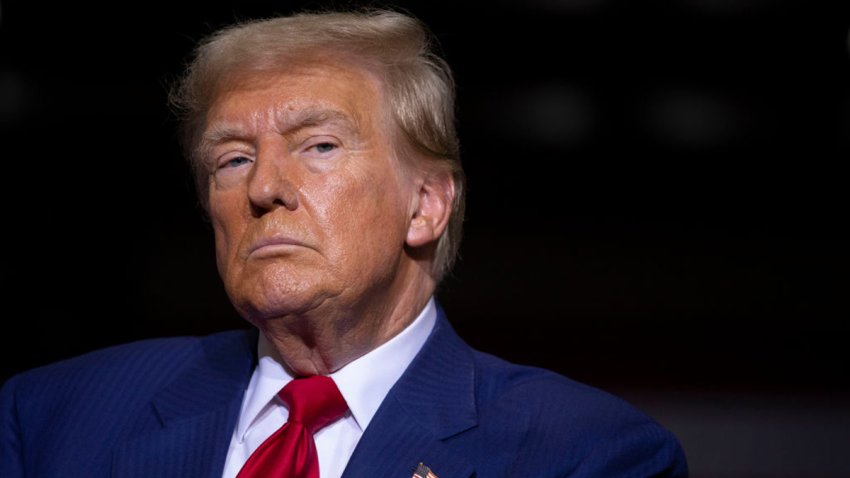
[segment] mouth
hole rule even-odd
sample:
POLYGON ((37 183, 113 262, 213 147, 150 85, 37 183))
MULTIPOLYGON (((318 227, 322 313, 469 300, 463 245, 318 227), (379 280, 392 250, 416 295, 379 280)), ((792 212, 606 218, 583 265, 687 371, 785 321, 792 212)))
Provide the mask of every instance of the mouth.
POLYGON ((297 248, 306 247, 302 242, 287 236, 271 236, 257 241, 252 245, 248 251, 248 256, 266 255, 273 254, 285 253, 297 248))

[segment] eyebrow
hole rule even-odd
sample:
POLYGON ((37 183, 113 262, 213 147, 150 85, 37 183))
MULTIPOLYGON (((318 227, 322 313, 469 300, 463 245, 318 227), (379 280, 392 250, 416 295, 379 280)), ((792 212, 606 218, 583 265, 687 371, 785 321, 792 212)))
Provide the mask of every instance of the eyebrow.
MULTIPOLYGON (((341 129, 345 133, 354 135, 358 132, 357 122, 339 110, 321 107, 310 107, 294 111, 289 111, 284 108, 278 108, 274 115, 276 124, 282 126, 280 133, 284 135, 290 135, 304 128, 326 125, 332 125, 341 129)), ((246 129, 239 122, 233 123, 226 122, 214 124, 202 134, 197 150, 201 158, 206 157, 212 148, 226 141, 246 138, 249 134, 246 129)))
POLYGON ((290 113, 280 111, 276 116, 279 125, 288 125, 282 129, 284 135, 306 127, 320 126, 326 124, 332 124, 342 128, 348 132, 353 132, 357 131, 357 124, 351 117, 336 109, 322 108, 307 108, 290 113))

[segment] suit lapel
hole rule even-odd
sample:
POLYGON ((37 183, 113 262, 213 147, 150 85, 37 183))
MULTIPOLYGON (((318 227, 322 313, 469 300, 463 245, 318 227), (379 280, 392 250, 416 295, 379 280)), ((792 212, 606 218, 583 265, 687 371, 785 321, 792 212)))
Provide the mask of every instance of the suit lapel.
POLYGON ((465 457, 457 455, 444 444, 443 440, 472 428, 477 424, 474 389, 474 367, 471 350, 454 332, 446 319, 442 309, 438 308, 438 318, 434 329, 420 352, 388 394, 357 446, 344 473, 342 478, 410 478, 419 462, 426 463, 439 478, 468 478, 475 470, 465 457))
POLYGON ((159 423, 155 430, 120 446, 113 457, 113 476, 128 477, 212 477, 221 475, 229 443, 241 405, 242 397, 255 363, 256 330, 239 335, 229 334, 212 336, 202 340, 198 357, 180 377, 153 398, 151 411, 159 423))

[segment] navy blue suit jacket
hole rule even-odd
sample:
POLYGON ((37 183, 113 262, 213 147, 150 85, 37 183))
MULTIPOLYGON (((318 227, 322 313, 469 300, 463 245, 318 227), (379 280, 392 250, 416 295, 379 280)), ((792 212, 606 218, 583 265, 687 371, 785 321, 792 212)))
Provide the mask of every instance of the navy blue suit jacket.
MULTIPOLYGON (((410 478, 419 461, 429 466, 439 478, 654 477, 686 477, 685 457, 676 439, 658 424, 620 399, 546 370, 515 365, 472 349, 457 336, 440 310, 436 327, 419 354, 389 393, 356 447, 342 478, 410 478)), ((190 337, 147 340, 101 350, 17 375, 4 384, 0 403, 0 478, 99 477, 220 477, 243 395, 256 362, 256 331, 232 331, 200 338, 190 337)))

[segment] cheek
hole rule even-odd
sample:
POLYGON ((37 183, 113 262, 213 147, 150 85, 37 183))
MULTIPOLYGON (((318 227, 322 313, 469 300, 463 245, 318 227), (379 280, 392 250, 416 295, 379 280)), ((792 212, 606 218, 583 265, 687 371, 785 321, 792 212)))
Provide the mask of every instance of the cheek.
POLYGON ((347 246, 352 250, 358 250, 374 259, 378 256, 393 257, 403 245, 406 228, 405 216, 406 212, 406 204, 403 200, 399 187, 388 179, 373 176, 374 180, 367 178, 338 193, 341 199, 336 206, 336 217, 331 217, 340 236, 347 238, 347 246))
POLYGON ((224 276, 226 269, 225 267, 227 263, 227 242, 226 240, 217 227, 215 229, 215 244, 216 264, 220 275, 224 276))
POLYGON ((238 215, 234 208, 224 205, 231 204, 222 198, 211 199, 210 204, 210 216, 212 225, 214 232, 217 263, 220 273, 226 272, 226 265, 230 262, 229 259, 235 251, 233 249, 238 242, 234 236, 238 232, 239 226, 237 221, 238 215))

